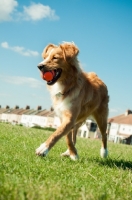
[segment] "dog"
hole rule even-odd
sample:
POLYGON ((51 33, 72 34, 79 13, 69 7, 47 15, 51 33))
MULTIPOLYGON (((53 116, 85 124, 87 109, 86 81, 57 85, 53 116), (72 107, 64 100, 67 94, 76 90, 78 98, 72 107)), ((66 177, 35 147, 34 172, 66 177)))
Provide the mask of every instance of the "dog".
POLYGON ((107 136, 106 131, 107 127, 108 107, 109 100, 108 91, 106 86, 102 80, 93 72, 87 73, 83 71, 77 58, 79 51, 78 47, 72 42, 64 42, 58 45, 50 44, 46 46, 42 54, 44 60, 40 63, 38 65, 41 75, 41 77, 47 81, 47 85, 52 99, 53 105, 56 115, 60 118, 61 124, 53 134, 43 143, 36 149, 36 154, 40 156, 46 156, 51 148, 55 145, 58 140, 64 136, 66 136, 66 140, 68 147, 67 151, 63 153, 62 152, 62 156, 69 156, 72 160, 76 160, 79 158, 77 150, 75 147, 76 141, 76 136, 78 128, 84 123, 89 116, 93 116, 99 127, 102 137, 102 146, 100 150, 101 157, 106 158, 108 153, 107 146, 107 136), (47 80, 43 77, 47 72, 52 74, 51 79, 47 80))

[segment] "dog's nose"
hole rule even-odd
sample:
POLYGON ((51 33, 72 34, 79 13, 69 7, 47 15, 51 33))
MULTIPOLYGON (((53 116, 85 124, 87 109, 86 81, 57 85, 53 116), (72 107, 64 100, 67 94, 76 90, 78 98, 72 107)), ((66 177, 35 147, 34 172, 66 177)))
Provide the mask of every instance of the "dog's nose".
POLYGON ((40 71, 43 71, 45 66, 42 64, 40 64, 36 67, 38 67, 40 71))

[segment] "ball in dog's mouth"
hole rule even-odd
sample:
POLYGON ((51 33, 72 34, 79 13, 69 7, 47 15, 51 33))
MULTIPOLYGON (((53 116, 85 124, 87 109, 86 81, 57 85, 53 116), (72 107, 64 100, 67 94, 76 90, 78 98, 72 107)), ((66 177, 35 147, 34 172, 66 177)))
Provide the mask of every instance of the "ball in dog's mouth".
POLYGON ((52 81, 54 77, 55 73, 54 74, 54 70, 50 71, 48 71, 44 73, 43 74, 43 79, 47 81, 52 81))
POLYGON ((41 76, 43 80, 47 81, 48 86, 49 85, 52 85, 60 78, 62 71, 59 67, 58 69, 46 71, 41 71, 41 76))

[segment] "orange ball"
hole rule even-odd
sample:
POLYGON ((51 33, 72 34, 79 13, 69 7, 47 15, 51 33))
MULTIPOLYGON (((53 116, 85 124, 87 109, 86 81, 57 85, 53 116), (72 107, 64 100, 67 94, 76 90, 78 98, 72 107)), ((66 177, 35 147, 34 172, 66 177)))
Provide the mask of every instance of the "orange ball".
POLYGON ((54 75, 54 71, 47 71, 49 72, 45 72, 43 75, 43 79, 47 81, 51 81, 53 79, 54 75))

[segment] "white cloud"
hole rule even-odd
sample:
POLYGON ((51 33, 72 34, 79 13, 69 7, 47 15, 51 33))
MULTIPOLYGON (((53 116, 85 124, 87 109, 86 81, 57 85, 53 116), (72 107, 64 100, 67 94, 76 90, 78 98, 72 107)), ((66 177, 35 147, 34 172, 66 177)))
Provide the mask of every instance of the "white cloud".
POLYGON ((18 8, 18 4, 17 0, 0 0, 0 21, 19 20, 25 20, 29 21, 29 20, 33 21, 37 21, 42 19, 47 18, 51 20, 56 20, 60 18, 56 15, 55 10, 51 9, 50 6, 41 4, 42 3, 36 3, 32 2, 30 6, 23 6, 23 11, 21 12, 20 13, 18 9, 16 9, 16 7, 18 8))
POLYGON ((2 44, 1 42, 1 45, 3 48, 7 48, 8 50, 9 46, 7 42, 3 42, 2 44))
POLYGON ((31 20, 35 21, 40 20, 44 18, 48 18, 52 20, 55 20, 60 18, 55 14, 55 10, 53 10, 48 6, 46 6, 40 3, 36 4, 38 3, 32 3, 31 5, 27 7, 26 6, 22 7, 24 8, 23 16, 25 20, 31 20))
POLYGON ((0 21, 8 21, 12 19, 12 14, 17 10, 15 9, 18 5, 18 2, 15 0, 0 0, 0 21))
POLYGON ((8 46, 10 45, 6 42, 2 42, 1 44, 1 48, 2 46, 3 48, 11 50, 20 54, 24 56, 37 56, 40 54, 36 51, 34 51, 27 49, 23 48, 25 47, 15 46, 11 47, 13 46, 8 46))
POLYGON ((38 88, 44 85, 42 82, 34 78, 28 77, 14 76, 8 76, 0 75, 0 80, 11 84, 20 85, 26 85, 26 86, 34 88, 38 88))

